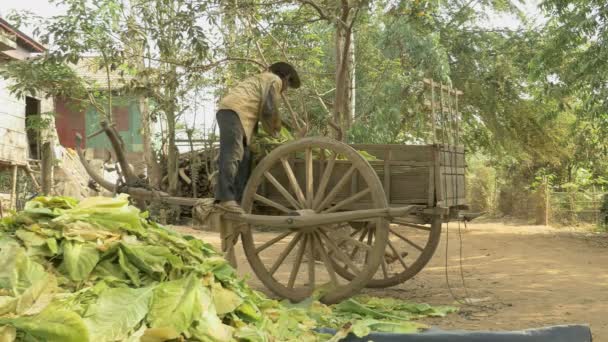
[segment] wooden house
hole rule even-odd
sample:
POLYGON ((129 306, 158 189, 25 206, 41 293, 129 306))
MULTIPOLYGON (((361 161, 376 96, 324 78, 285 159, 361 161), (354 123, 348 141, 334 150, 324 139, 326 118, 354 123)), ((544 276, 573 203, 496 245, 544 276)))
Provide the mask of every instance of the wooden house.
MULTIPOLYGON (((52 101, 34 97, 17 98, 9 93, 9 81, 0 78, 0 163, 7 165, 18 165, 23 166, 27 164, 28 159, 40 159, 40 138, 37 133, 26 129, 26 120, 29 116, 38 115, 44 112, 52 111, 53 107, 52 101)), ((0 64, 15 60, 24 60, 34 55, 45 51, 44 47, 11 25, 0 17, 0 64)))
MULTIPOLYGON (((79 133, 83 138, 83 145, 87 159, 109 159, 112 153, 112 149, 108 139, 104 134, 94 135, 100 128, 100 121, 104 118, 92 104, 85 107, 68 99, 56 98, 55 103, 56 116, 55 120, 60 144, 64 147, 74 149, 76 145, 75 133, 79 133)), ((142 106, 141 98, 121 91, 124 79, 115 73, 110 73, 110 88, 115 95, 112 100, 113 106, 112 110, 113 116, 112 120, 125 145, 128 160, 138 171, 145 167, 143 163, 142 106)), ((76 66, 72 66, 79 76, 84 78, 100 91, 108 91, 107 76, 104 70, 99 70, 98 64, 95 57, 82 58, 76 66)), ((99 103, 103 106, 106 103, 99 103)))
MULTIPOLYGON (((40 158, 42 142, 51 140, 55 133, 54 127, 43 130, 28 129, 27 123, 29 118, 53 111, 53 101, 28 95, 24 99, 11 95, 9 88, 11 82, 0 78, 0 172, 3 172, 4 178, 9 173, 11 180, 9 186, 0 188, 0 212, 3 205, 14 209, 16 201, 17 177, 19 168, 30 171, 29 163, 35 163, 40 158)), ((24 60, 45 51, 45 47, 11 25, 0 17, 0 65, 16 60, 24 60)))

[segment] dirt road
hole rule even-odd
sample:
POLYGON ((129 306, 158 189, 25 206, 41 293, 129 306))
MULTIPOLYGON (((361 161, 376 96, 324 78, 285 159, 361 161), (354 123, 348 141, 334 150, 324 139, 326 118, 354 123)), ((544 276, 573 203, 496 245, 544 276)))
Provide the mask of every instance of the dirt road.
MULTIPOLYGON (((535 226, 519 226, 496 223, 476 223, 462 229, 462 260, 460 256, 458 226, 450 224, 447 260, 449 281, 454 295, 460 299, 469 298, 473 305, 462 305, 459 313, 440 319, 428 319, 426 323, 449 329, 486 330, 514 330, 558 324, 579 323, 589 323, 596 341, 608 341, 608 235, 594 235, 566 228, 557 229, 535 226), (460 274, 460 259, 466 286, 466 292, 460 274)), ((445 273, 446 237, 445 228, 442 241, 429 265, 414 279, 393 288, 378 290, 365 290, 370 294, 378 296, 392 296, 416 302, 426 302, 432 304, 454 304, 455 300, 448 289, 445 273)), ((248 267, 242 250, 238 250, 239 260, 239 273, 251 276, 249 283, 260 291, 265 289, 248 267)), ((219 244, 219 239, 216 233, 195 232, 209 243, 219 244)), ((193 234, 194 230, 179 228, 183 232, 193 234)))

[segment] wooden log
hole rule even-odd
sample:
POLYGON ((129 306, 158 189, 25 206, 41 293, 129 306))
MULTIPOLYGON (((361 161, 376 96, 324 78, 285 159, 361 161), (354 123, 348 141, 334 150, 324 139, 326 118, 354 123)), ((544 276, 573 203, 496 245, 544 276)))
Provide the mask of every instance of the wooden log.
POLYGON ((38 182, 34 174, 34 171, 30 168, 29 164, 26 164, 25 169, 26 172, 30 178, 34 186, 38 191, 42 191, 41 185, 38 182))
POLYGON ((116 185, 106 180, 100 175, 95 171, 86 159, 83 152, 81 148, 81 144, 82 138, 78 132, 76 135, 76 151, 79 158, 85 170, 91 179, 107 190, 111 192, 116 192, 116 185))

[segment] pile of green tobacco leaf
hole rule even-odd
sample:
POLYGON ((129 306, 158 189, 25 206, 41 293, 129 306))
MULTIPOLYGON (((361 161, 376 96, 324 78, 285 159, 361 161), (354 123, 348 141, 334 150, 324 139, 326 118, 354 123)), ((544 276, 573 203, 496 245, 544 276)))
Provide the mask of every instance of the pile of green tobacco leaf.
POLYGON ((144 342, 177 341, 337 341, 350 332, 363 336, 372 331, 415 332, 425 327, 421 325, 408 320, 424 316, 442 316, 455 309, 408 304, 390 299, 361 297, 330 307, 313 300, 298 304, 280 303, 253 290, 236 277, 234 269, 209 245, 198 239, 181 235, 148 220, 145 213, 130 205, 126 196, 114 198, 94 197, 79 201, 65 197, 39 197, 27 203, 24 210, 0 221, 0 341, 96 341, 140 341, 144 342), (335 336, 320 334, 313 329, 327 327, 339 330, 335 336))

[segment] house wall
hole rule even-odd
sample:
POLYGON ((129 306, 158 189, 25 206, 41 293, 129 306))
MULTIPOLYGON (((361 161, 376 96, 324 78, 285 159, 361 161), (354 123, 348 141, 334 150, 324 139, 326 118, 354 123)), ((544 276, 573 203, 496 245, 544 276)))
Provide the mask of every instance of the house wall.
MULTIPOLYGON (((0 164, 7 164, 26 165, 29 152, 29 146, 27 137, 25 116, 26 106, 25 98, 18 98, 10 93, 9 88, 11 82, 0 78, 0 164)), ((30 56, 31 52, 25 49, 18 44, 14 50, 0 51, 0 63, 6 63, 11 60, 22 60, 30 56)), ((52 99, 37 99, 41 101, 40 106, 41 113, 52 112, 53 108, 53 103, 52 99)), ((40 133, 43 141, 52 141, 55 135, 54 130, 54 124, 50 124, 52 126, 40 133)))
MULTIPOLYGON (((117 98, 112 100, 114 104, 113 113, 113 121, 117 130, 123 141, 127 152, 143 152, 143 139, 141 133, 141 114, 139 106, 139 102, 137 98, 117 98)), ((95 108, 89 107, 86 112, 86 135, 90 135, 99 130, 99 122, 103 119, 95 108)), ((86 147, 96 149, 111 149, 110 143, 105 135, 99 135, 87 140, 86 147)))
POLYGON ((60 98, 55 98, 55 121, 59 143, 65 147, 75 149, 76 145, 76 134, 79 133, 83 138, 83 145, 86 146, 85 119, 84 110, 81 108, 73 101, 60 98))
MULTIPOLYGON (((85 109, 77 105, 72 101, 64 99, 56 99, 55 104, 56 120, 57 131, 61 145, 65 147, 72 148, 76 148, 76 141, 75 137, 76 133, 80 133, 83 138, 83 144, 86 149, 100 150, 101 151, 111 149, 110 143, 107 137, 103 134, 88 138, 87 137, 99 130, 102 117, 99 113, 92 105, 85 109)), ((141 133, 141 114, 137 98, 117 98, 113 100, 114 104, 113 108, 113 121, 119 134, 125 143, 125 148, 127 152, 143 152, 143 139, 141 133)))
POLYGON ((27 152, 28 146, 27 137, 25 129, 25 100, 17 98, 11 95, 8 89, 9 82, 0 78, 0 163, 4 163, 21 165, 25 165, 27 161, 27 152))

